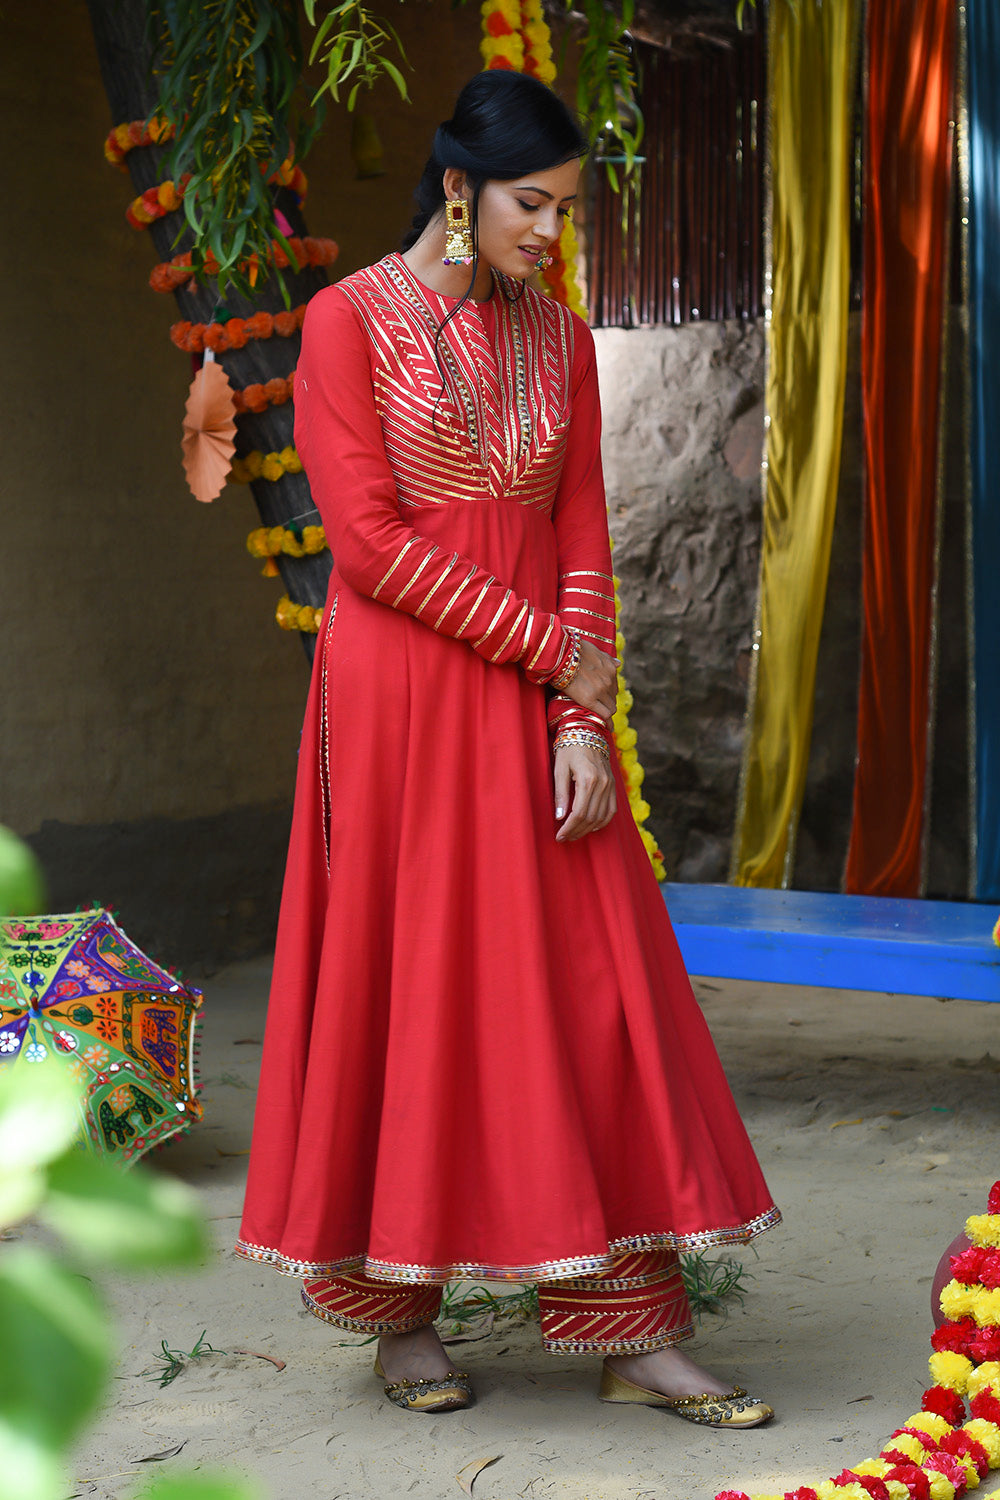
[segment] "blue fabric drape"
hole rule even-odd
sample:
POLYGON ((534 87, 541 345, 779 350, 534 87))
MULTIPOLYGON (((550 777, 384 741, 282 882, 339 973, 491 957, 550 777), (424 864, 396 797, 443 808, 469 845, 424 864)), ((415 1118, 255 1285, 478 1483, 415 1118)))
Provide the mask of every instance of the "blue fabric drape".
POLYGON ((997 254, 1000 238, 1000 12, 996 0, 967 0, 970 215, 969 248, 970 295, 972 543, 973 626, 973 667, 975 683, 975 824, 976 828, 975 897, 982 901, 1000 900, 1000 585, 1000 480, 1000 278, 997 273, 997 254))

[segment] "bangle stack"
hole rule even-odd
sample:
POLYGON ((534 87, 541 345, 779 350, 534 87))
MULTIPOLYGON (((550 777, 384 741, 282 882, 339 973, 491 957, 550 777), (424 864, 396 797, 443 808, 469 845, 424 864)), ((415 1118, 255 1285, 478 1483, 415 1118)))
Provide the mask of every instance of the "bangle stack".
POLYGON ((565 664, 557 674, 550 680, 551 686, 561 691, 571 682, 579 667, 580 659, 580 648, 579 639, 570 631, 571 653, 565 664))
POLYGON ((570 745, 584 745, 598 750, 606 760, 610 760, 610 749, 606 737, 596 731, 579 728, 569 728, 559 732, 555 739, 553 747, 554 751, 570 745))

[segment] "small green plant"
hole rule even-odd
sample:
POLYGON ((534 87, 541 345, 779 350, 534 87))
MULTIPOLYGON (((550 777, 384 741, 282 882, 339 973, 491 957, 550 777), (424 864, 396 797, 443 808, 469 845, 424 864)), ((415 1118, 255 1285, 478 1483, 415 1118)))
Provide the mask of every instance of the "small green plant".
POLYGON ((746 1272, 742 1263, 727 1255, 711 1257, 704 1252, 691 1252, 680 1257, 682 1277, 692 1310, 699 1320, 704 1313, 719 1313, 725 1301, 732 1298, 742 1304, 746 1293, 746 1272))
POLYGON ((536 1286, 528 1286, 520 1292, 496 1295, 483 1285, 462 1288, 459 1284, 449 1283, 442 1298, 441 1316, 460 1329, 488 1314, 492 1314, 495 1321, 499 1322, 515 1318, 527 1320, 538 1316, 538 1295, 536 1286))
POLYGON ((161 1341, 161 1352, 153 1356, 163 1366, 160 1370, 154 1372, 151 1378, 156 1379, 161 1388, 168 1385, 179 1376, 190 1363, 213 1353, 223 1354, 227 1351, 215 1349, 206 1339, 207 1330, 203 1329, 191 1350, 187 1351, 169 1348, 165 1339, 161 1341))

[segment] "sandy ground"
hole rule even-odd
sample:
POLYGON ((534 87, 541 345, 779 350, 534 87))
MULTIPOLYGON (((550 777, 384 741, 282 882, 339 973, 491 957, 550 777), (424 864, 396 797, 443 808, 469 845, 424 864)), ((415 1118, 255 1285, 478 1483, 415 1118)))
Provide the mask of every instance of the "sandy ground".
MULTIPOLYGON (((112 1500, 132 1494, 139 1459, 184 1445, 162 1468, 229 1466, 257 1478, 268 1500, 384 1500, 460 1496, 459 1473, 473 1461, 497 1458, 474 1482, 474 1500, 708 1500, 724 1486, 772 1492, 825 1478, 878 1451, 888 1434, 918 1408, 927 1377, 930 1281, 939 1255, 971 1212, 984 1212, 988 1187, 1000 1174, 1000 1006, 702 980, 696 987, 785 1222, 745 1255, 751 1286, 743 1306, 704 1320, 694 1350, 709 1364, 766 1397, 779 1412, 774 1424, 738 1435, 701 1430, 666 1413, 597 1403, 597 1361, 544 1355, 532 1326, 504 1326, 461 1350, 480 1397, 470 1411, 428 1419, 388 1406, 371 1371, 372 1352, 303 1312, 296 1282, 239 1261, 231 1251, 241 1201, 269 969, 259 961, 229 968, 208 981, 204 1048, 205 1122, 161 1153, 157 1163, 195 1186, 211 1224, 216 1250, 209 1268, 193 1277, 143 1277, 107 1288, 122 1348, 113 1401, 76 1456, 74 1495, 112 1500), (203 1330, 217 1351, 161 1390, 154 1377, 159 1344, 189 1350, 203 1330)), ((996 1491, 996 1475, 978 1493, 996 1491)))

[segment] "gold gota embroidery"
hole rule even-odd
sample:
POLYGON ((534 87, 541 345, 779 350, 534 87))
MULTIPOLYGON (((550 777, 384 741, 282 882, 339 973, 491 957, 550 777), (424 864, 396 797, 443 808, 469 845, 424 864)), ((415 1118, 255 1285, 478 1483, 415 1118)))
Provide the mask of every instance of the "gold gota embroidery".
POLYGON ((332 778, 329 729, 330 720, 328 701, 330 668, 329 661, 333 630, 339 596, 335 594, 330 607, 322 648, 323 653, 322 664, 320 718, 320 741, 319 745, 320 771, 321 819, 327 873, 330 874, 331 860, 330 848, 332 813, 332 778))

